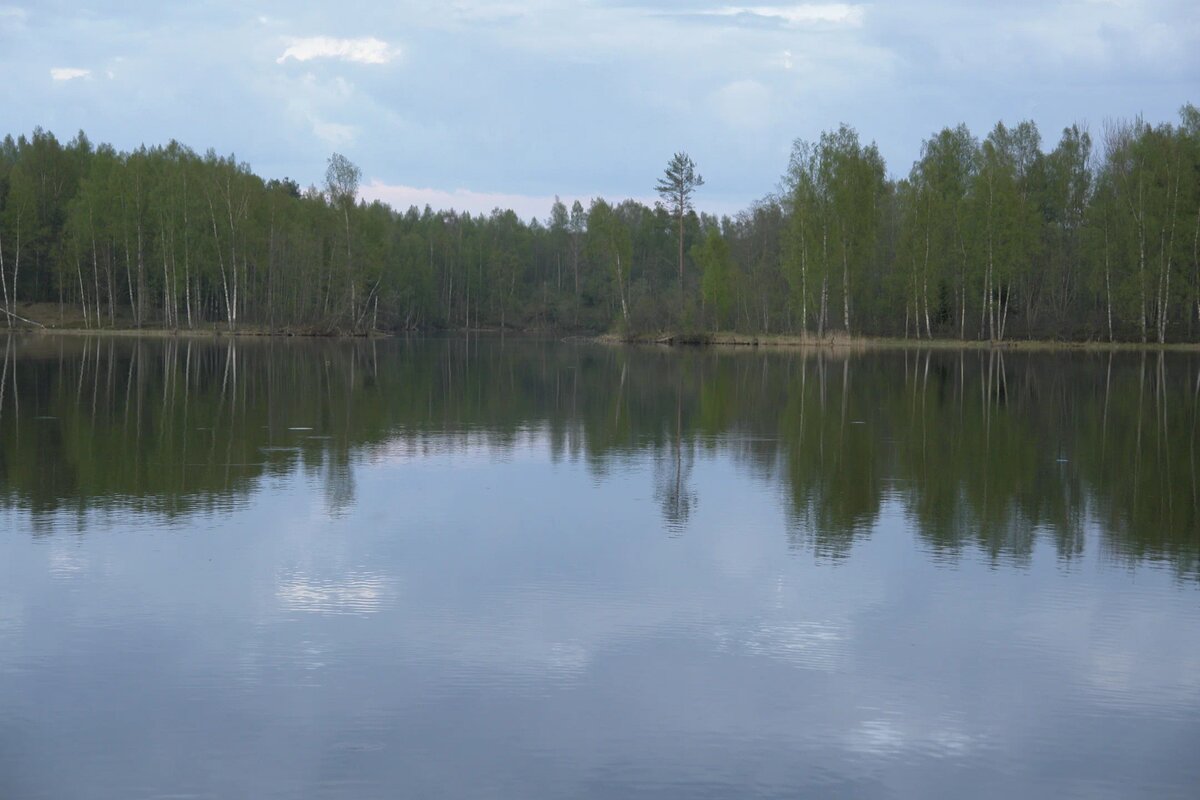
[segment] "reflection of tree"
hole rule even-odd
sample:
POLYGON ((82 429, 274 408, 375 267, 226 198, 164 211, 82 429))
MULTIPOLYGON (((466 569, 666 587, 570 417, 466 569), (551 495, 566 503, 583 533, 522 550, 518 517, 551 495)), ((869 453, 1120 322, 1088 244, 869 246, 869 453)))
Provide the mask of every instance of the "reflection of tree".
POLYGON ((1111 557, 1132 562, 1145 559, 1170 562, 1179 573, 1200 578, 1200 501, 1197 494, 1197 389, 1190 388, 1200 377, 1195 361, 1183 365, 1162 354, 1138 357, 1136 392, 1114 390, 1104 445, 1109 457, 1085 460, 1089 482, 1098 488, 1093 501, 1103 538, 1103 547, 1111 557), (1184 379, 1172 385, 1173 374, 1184 379))
POLYGON ((925 546, 950 559, 972 547, 999 561, 1026 561, 1042 539, 1066 559, 1083 552, 1090 522, 1108 558, 1168 561, 1179 574, 1200 578, 1200 498, 1196 451, 1200 395, 1200 359, 1190 354, 1080 354, 928 350, 848 354, 844 351, 749 352, 633 350, 522 340, 469 339, 282 342, 275 340, 5 338, 0 366, 0 502, 44 514, 109 506, 174 516, 230 507, 254 491, 261 477, 304 472, 320 483, 331 512, 354 503, 353 454, 376 448, 411 453, 460 450, 482 443, 501 451, 535 440, 557 460, 580 461, 597 476, 652 462, 655 496, 668 529, 677 533, 687 526, 700 499, 691 482, 697 459, 719 456, 780 487, 793 543, 826 557, 845 557, 891 505, 905 515, 925 546))
POLYGON ((684 532, 691 513, 698 501, 697 495, 690 487, 689 480, 694 467, 695 453, 694 446, 690 443, 685 447, 684 441, 685 433, 683 425, 683 390, 681 382, 676 384, 674 430, 665 454, 660 448, 655 458, 655 496, 661 505, 666 527, 674 536, 684 532))
POLYGON ((868 533, 882 503, 882 487, 877 463, 878 432, 866 424, 872 396, 852 391, 849 355, 819 352, 802 360, 798 376, 793 381, 779 431, 787 449, 786 467, 789 483, 789 536, 794 546, 804 546, 825 557, 845 558, 858 538, 868 533))
POLYGON ((6 337, 5 341, 3 367, 0 373, 0 420, 2 420, 5 404, 4 402, 8 379, 9 366, 12 347, 12 342, 11 337, 6 337))
POLYGON ((340 516, 345 514, 353 507, 355 494, 353 470, 346 464, 331 459, 327 462, 324 472, 323 487, 327 513, 332 516, 340 516))

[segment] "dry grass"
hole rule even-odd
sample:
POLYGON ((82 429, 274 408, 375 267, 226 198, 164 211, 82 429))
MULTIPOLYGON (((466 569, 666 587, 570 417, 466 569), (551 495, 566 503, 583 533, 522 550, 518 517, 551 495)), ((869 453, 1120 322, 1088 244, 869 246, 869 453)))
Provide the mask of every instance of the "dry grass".
MULTIPOLYGON (((240 337, 342 337, 351 338, 350 334, 325 329, 292 327, 277 329, 242 325, 232 332, 221 322, 206 322, 194 328, 170 329, 152 327, 134 328, 132 319, 127 316, 117 315, 111 327, 107 318, 103 318, 101 327, 94 327, 94 320, 85 320, 79 308, 51 303, 19 304, 15 313, 34 324, 14 320, 13 330, 36 334, 84 336, 153 337, 180 337, 203 338, 235 336, 240 337)), ((372 336, 384 335, 374 332, 372 336)), ((0 321, 0 332, 4 325, 0 321)))

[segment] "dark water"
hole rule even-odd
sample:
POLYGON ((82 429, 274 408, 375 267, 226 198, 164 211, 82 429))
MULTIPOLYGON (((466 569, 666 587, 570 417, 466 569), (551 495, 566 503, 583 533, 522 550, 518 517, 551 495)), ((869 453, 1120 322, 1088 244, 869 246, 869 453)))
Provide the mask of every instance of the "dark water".
POLYGON ((492 339, 297 343, 35 338, 0 343, 0 798, 319 798, 1200 797, 1200 356, 1186 354, 790 353, 621 350, 583 344, 492 339))

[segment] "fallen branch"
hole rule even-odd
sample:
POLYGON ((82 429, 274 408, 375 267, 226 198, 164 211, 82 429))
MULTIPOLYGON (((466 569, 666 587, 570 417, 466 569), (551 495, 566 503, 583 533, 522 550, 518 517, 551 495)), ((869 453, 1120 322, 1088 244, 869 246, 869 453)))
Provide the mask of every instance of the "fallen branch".
POLYGON ((39 322, 25 318, 8 310, 0 308, 0 312, 4 313, 11 317, 31 325, 35 325, 42 328, 46 328, 46 326, 39 322))

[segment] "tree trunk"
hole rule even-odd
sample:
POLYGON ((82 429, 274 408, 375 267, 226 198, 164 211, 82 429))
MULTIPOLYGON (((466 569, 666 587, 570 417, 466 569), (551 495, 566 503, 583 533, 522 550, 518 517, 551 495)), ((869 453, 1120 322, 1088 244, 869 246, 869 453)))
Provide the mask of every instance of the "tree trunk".
POLYGON ((680 300, 680 322, 682 322, 684 306, 684 211, 683 198, 681 198, 678 219, 678 277, 680 300))
POLYGON ((801 250, 801 292, 802 298, 801 315, 801 325, 803 333, 807 333, 807 242, 802 239, 801 250))
POLYGON ((229 307, 230 316, 228 322, 231 331, 236 329, 238 312, 239 273, 236 252, 236 230, 233 211, 231 189, 227 182, 226 202, 230 228, 230 243, 232 279, 232 303, 229 307))
POLYGON ((1170 282, 1173 263, 1175 235, 1178 216, 1178 199, 1180 187, 1179 169, 1176 163, 1176 184, 1170 207, 1170 226, 1169 237, 1165 233, 1160 238, 1162 253, 1160 257, 1161 270, 1160 275, 1161 292, 1159 301, 1158 340, 1160 344, 1165 343, 1165 335, 1167 326, 1170 297, 1170 282), (1166 241, 1162 242, 1163 236, 1166 236, 1166 241))
POLYGON ((108 287, 107 297, 110 315, 110 327, 115 327, 115 301, 116 289, 115 289, 113 242, 110 241, 107 246, 107 252, 105 262, 105 270, 108 287))
POLYGON ((17 296, 18 290, 19 273, 21 254, 21 239, 20 216, 18 213, 14 259, 14 271, 11 294, 11 299, 10 314, 15 314, 18 306, 17 296))
POLYGON ((1109 235, 1108 218, 1106 213, 1104 224, 1105 247, 1104 254, 1104 271, 1106 295, 1107 317, 1108 330, 1110 343, 1115 341, 1113 326, 1112 303, 1112 296, 1110 270, 1110 258, 1109 235))
POLYGON ((844 327, 848 337, 850 333, 850 283, 848 261, 848 248, 843 231, 843 245, 842 249, 843 271, 843 299, 844 327))
MULTIPOLYGON (((6 312, 10 311, 6 271, 3 255, 3 239, 2 230, 0 230, 0 285, 3 289, 3 295, 4 309, 6 312)), ((9 328, 12 326, 12 317, 7 314, 5 316, 9 328)))
POLYGON ((129 295, 130 313, 135 317, 135 327, 137 324, 137 310, 134 297, 134 284, 132 268, 132 257, 131 250, 128 239, 128 228, 127 221, 123 219, 122 229, 124 244, 124 249, 127 278, 127 290, 129 295))
POLYGON ((84 324, 85 329, 89 328, 89 313, 83 279, 81 265, 80 267, 78 252, 76 251, 75 263, 80 292, 80 300, 84 324))
POLYGON ((160 240, 162 248, 163 288, 163 318, 164 327, 170 329, 172 326, 170 312, 170 281, 168 265, 168 250, 166 242, 165 226, 160 215, 160 240))
POLYGON ((89 208, 89 226, 91 234, 93 276, 93 280, 95 292, 95 317, 97 329, 101 326, 102 307, 101 305, 98 260, 94 229, 91 223, 91 213, 89 208))
POLYGON ((351 251, 350 227, 348 207, 343 200, 343 211, 345 224, 347 263, 347 279, 350 285, 350 318, 353 322, 357 317, 356 298, 356 283, 353 273, 353 265, 351 251))
POLYGON ((193 328, 192 303, 189 255, 188 222, 187 181, 186 173, 183 175, 183 197, 182 201, 183 215, 184 263, 185 281, 185 303, 188 325, 189 329, 193 328))
POLYGON ((222 286, 226 311, 228 329, 233 330, 234 313, 231 304, 229 285, 215 214, 215 210, 210 197, 208 200, 210 208, 210 216, 215 245, 222 281, 222 286))
POLYGON ((623 318, 627 331, 629 324, 629 316, 626 298, 621 260, 619 251, 616 255, 616 263, 618 283, 623 318))
POLYGON ((577 234, 573 234, 573 244, 572 244, 574 288, 575 307, 574 308, 574 325, 578 327, 578 321, 580 302, 579 246, 578 238, 577 234))
POLYGON ((1193 263, 1195 301, 1197 316, 1200 320, 1200 206, 1198 206, 1194 230, 1193 245, 1193 263))
POLYGON ((820 310, 818 320, 818 338, 823 338, 827 316, 828 284, 827 276, 823 276, 822 280, 820 310))

